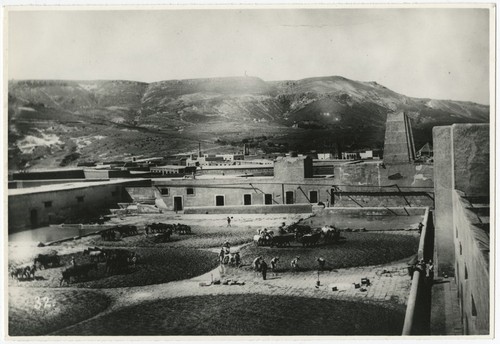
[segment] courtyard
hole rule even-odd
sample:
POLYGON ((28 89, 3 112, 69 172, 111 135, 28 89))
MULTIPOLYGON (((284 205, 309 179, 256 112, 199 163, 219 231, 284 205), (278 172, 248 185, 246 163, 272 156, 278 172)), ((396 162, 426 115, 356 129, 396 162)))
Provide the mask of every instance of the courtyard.
POLYGON ((35 255, 57 253, 61 260, 60 266, 37 270, 33 279, 21 280, 9 278, 9 334, 13 336, 56 335, 400 335, 411 282, 407 272, 407 262, 417 252, 419 236, 412 222, 406 230, 343 232, 344 241, 329 245, 320 242, 317 247, 304 247, 296 242, 285 248, 255 246, 253 237, 259 229, 267 228, 276 232, 282 223, 289 225, 308 218, 311 214, 276 214, 234 215, 229 228, 223 215, 144 214, 112 219, 111 224, 136 225, 140 234, 106 242, 99 236, 89 236, 42 248, 27 242, 9 242, 9 264, 16 267, 31 264, 35 255), (118 273, 107 274, 104 263, 97 263, 97 269, 86 278, 61 284, 61 273, 74 260, 79 264, 88 264, 90 257, 83 254, 83 250, 96 247, 134 251, 138 258, 136 265, 118 273), (187 224, 193 229, 190 235, 173 234, 169 241, 158 244, 145 235, 144 226, 154 222, 187 224), (251 262, 259 255, 268 263, 272 257, 280 256, 280 262, 275 272, 269 271, 266 280, 252 269, 251 262), (225 241, 241 254, 241 266, 219 264, 218 252, 225 241), (299 269, 291 270, 290 259, 300 256, 299 269), (319 272, 316 260, 319 256, 326 260, 325 269, 319 272), (362 279, 368 279, 370 284, 356 288, 362 279))

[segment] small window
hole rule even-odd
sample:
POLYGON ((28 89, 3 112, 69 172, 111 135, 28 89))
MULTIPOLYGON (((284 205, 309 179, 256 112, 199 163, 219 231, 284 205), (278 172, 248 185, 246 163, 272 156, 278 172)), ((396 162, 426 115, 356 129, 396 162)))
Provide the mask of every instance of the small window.
POLYGON ((264 197, 264 203, 267 205, 269 205, 273 203, 273 199, 272 194, 265 194, 264 197))
POLYGON ((287 191, 285 195, 286 199, 285 200, 286 204, 294 204, 294 192, 292 191, 287 191))
POLYGON ((318 192, 316 191, 310 191, 309 195, 310 203, 317 203, 318 201, 318 192))
POLYGON ((218 196, 216 196, 216 206, 224 206, 224 196, 220 195, 218 196))
POLYGON ((84 201, 84 196, 77 196, 76 199, 78 203, 83 203, 84 201))
POLYGON ((471 309, 472 316, 477 316, 477 311, 473 295, 471 293, 471 305, 472 311, 471 309))
POLYGON ((187 188, 186 191, 187 195, 193 196, 195 195, 194 188, 187 188))
POLYGON ((460 241, 459 243, 459 252, 461 256, 462 254, 462 246, 460 241))
POLYGON ((47 208, 51 208, 52 206, 52 201, 45 201, 44 203, 44 207, 47 208))
POLYGON ((169 189, 167 188, 161 188, 160 191, 161 195, 169 195, 169 189))
POLYGON ((468 271, 466 263, 464 266, 465 268, 465 278, 467 281, 468 277, 468 271))
POLYGON ((244 194, 244 205, 251 205, 252 203, 252 201, 251 194, 244 194))

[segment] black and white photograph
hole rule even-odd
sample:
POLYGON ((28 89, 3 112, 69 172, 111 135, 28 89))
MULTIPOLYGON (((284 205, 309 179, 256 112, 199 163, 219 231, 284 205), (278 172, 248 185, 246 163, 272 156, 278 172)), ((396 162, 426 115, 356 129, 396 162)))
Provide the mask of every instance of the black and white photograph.
POLYGON ((490 212, 495 213, 495 4, 315 5, 5 6, 3 19, 4 227, 4 340, 124 339, 235 338, 260 340, 314 338, 414 339, 419 338, 492 338, 494 334, 494 234, 490 237, 490 212))

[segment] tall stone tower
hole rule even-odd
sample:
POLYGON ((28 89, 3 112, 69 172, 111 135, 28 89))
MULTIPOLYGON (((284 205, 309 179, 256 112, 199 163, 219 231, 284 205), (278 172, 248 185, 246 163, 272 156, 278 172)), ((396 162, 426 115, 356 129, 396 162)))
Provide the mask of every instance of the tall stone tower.
POLYGON ((387 116, 384 149, 384 164, 388 165, 393 164, 406 164, 415 160, 415 150, 413 136, 410 119, 405 112, 399 112, 397 113, 389 113, 387 116))

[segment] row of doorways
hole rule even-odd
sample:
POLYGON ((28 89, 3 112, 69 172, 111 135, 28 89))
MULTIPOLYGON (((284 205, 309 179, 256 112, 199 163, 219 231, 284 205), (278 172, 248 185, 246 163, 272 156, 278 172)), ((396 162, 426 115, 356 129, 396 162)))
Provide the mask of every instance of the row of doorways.
MULTIPOLYGON (((174 211, 183 211, 183 196, 174 196, 174 211)), ((285 204, 295 204, 295 196, 293 191, 286 191, 285 194, 285 204)), ((225 195, 215 195, 215 206, 225 206, 225 195)), ((268 205, 273 204, 274 200, 272 194, 264 194, 264 204, 268 205)), ((309 195, 309 201, 312 203, 318 203, 318 196, 316 191, 311 191, 309 195)), ((252 196, 249 194, 244 194, 244 205, 252 205, 252 196)))

